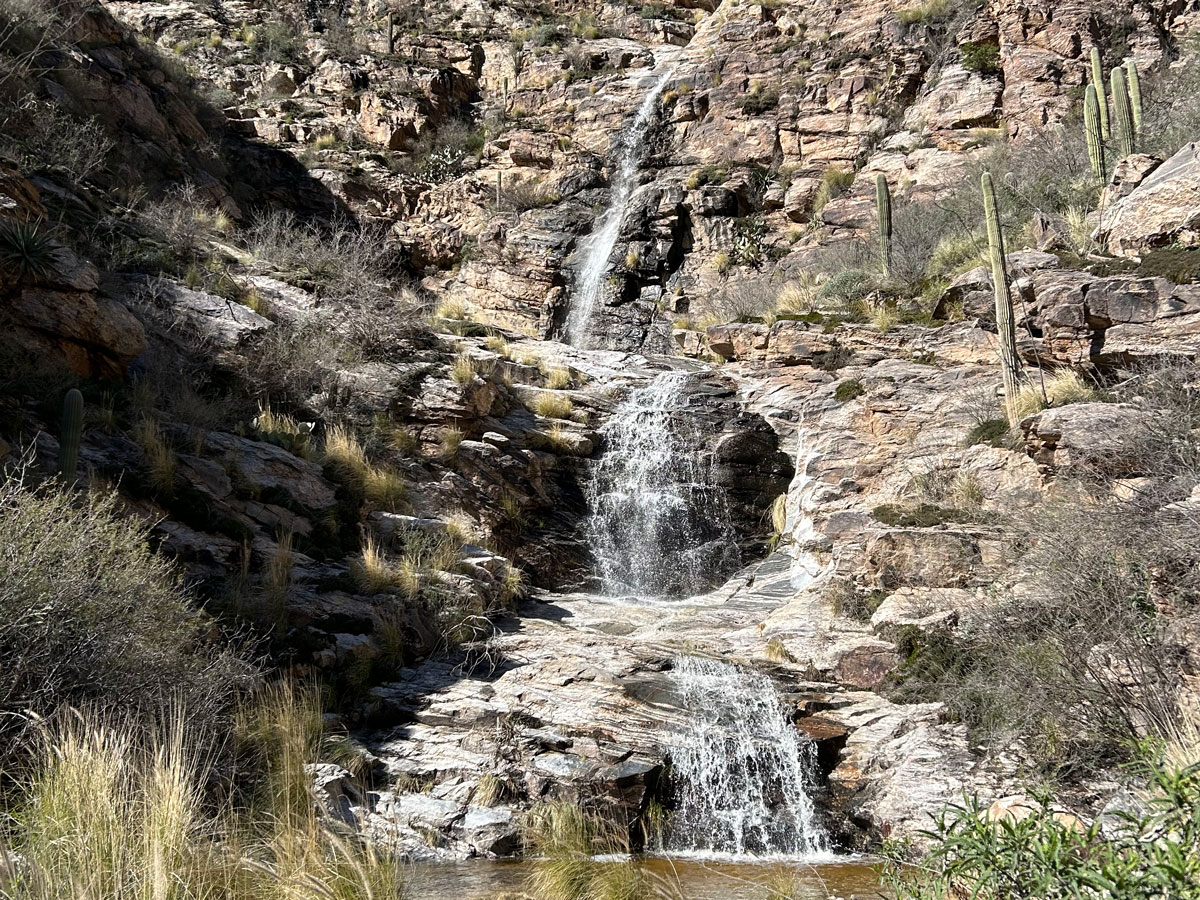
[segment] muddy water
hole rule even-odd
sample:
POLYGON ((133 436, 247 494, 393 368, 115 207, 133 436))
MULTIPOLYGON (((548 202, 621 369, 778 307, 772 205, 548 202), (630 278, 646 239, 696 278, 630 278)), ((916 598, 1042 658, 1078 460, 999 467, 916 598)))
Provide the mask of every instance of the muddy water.
MULTIPOLYGON (((831 897, 867 899, 880 897, 879 873, 867 860, 809 864, 789 863, 774 864, 650 858, 642 862, 652 879, 662 887, 664 896, 681 900, 765 900, 768 896, 767 882, 784 870, 795 873, 800 885, 796 900, 826 900, 831 897)), ((506 893, 521 893, 536 863, 526 861, 479 861, 457 863, 424 864, 416 867, 406 885, 408 895, 428 900, 490 900, 506 893)))

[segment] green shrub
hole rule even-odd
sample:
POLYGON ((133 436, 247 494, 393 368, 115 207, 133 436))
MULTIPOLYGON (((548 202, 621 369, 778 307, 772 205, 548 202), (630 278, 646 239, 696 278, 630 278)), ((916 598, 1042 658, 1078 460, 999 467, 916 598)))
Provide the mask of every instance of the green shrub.
POLYGON ((894 861, 887 868, 885 881, 899 900, 933 900, 953 896, 987 897, 991 900, 1024 900, 1031 897, 1094 898, 1172 898, 1194 900, 1200 893, 1200 765, 1178 768, 1157 762, 1142 765, 1139 794, 1146 798, 1140 812, 1116 814, 1114 827, 1103 827, 1099 818, 1090 827, 1058 811, 1044 798, 997 820, 990 816, 988 806, 975 798, 941 812, 927 835, 933 848, 918 868, 894 861))
POLYGON ((82 496, 50 485, 33 489, 10 477, 0 484, 0 699, 0 733, 8 737, 28 723, 27 712, 48 715, 69 705, 97 704, 107 709, 156 714, 178 700, 184 702, 200 718, 215 721, 228 711, 240 663, 227 651, 204 636, 211 623, 190 608, 189 598, 169 562, 150 551, 144 526, 119 514, 116 496, 82 496))
POLYGON ((915 6, 897 11, 897 16, 904 25, 913 25, 917 24, 930 25, 938 24, 951 18, 958 10, 960 0, 923 0, 915 6))
POLYGON ((872 511, 872 517, 883 524, 895 527, 911 527, 916 528, 931 527, 945 524, 969 522, 976 518, 970 513, 963 510, 948 508, 926 503, 922 503, 912 509, 898 504, 885 504, 875 507, 872 511))
POLYGON ((853 400, 865 393, 865 388, 861 381, 857 379, 849 379, 838 384, 835 393, 835 399, 839 402, 848 402, 853 400))
POLYGON ((966 447, 978 444, 985 444, 999 448, 1005 448, 1009 445, 1010 435, 1010 429, 1007 420, 1003 418, 995 418, 982 421, 972 427, 965 440, 966 447))
POLYGON ((822 177, 822 182, 813 201, 813 220, 819 219, 822 212, 829 201, 843 195, 853 183, 855 176, 853 171, 834 166, 825 170, 822 177))
POLYGON ((875 287, 875 279, 873 275, 860 270, 849 270, 838 273, 824 283, 816 295, 817 305, 836 303, 847 306, 867 297, 875 287))
POLYGON ((995 43, 983 42, 967 41, 959 47, 962 57, 962 64, 966 68, 984 75, 995 74, 1001 70, 999 48, 995 43))

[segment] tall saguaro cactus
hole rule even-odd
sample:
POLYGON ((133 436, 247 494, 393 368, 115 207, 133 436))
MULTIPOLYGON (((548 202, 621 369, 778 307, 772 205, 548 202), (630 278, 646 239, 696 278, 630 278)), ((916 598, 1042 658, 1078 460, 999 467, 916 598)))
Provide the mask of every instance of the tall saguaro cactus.
POLYGON ((1092 46, 1091 51, 1091 82, 1098 94, 1099 118, 1102 138, 1106 141, 1110 139, 1110 131, 1105 82, 1099 48, 1092 46))
POLYGON ((1140 135, 1142 130, 1143 112, 1139 73, 1135 61, 1130 58, 1126 64, 1129 97, 1131 102, 1131 109, 1135 134, 1140 135))
POLYGON ((881 172, 876 179, 876 201, 879 226, 881 262, 883 274, 886 278, 890 274, 891 253, 892 221, 891 198, 886 178, 881 172))
POLYGON ((83 422, 84 404, 83 397, 79 390, 73 388, 65 394, 60 437, 59 471, 68 484, 74 484, 78 462, 78 456, 83 422))
POLYGON ((1106 175, 1105 150, 1099 117, 1099 103, 1095 86, 1089 84, 1086 90, 1084 102, 1084 122, 1089 160, 1093 171, 1097 178, 1103 181, 1106 175))
POLYGON ((1011 427, 1015 427, 1019 421, 1016 402, 1017 396, 1024 379, 1015 339, 1015 317, 1011 300, 1005 257, 1003 238, 991 175, 985 172, 981 179, 990 255, 998 336, 998 349, 1004 388, 1006 416, 1011 427))
POLYGON ((1124 68, 1118 67, 1111 72, 1112 92, 1114 115, 1114 135, 1119 153, 1122 159, 1133 154, 1136 148, 1136 135, 1129 94, 1127 88, 1124 68))

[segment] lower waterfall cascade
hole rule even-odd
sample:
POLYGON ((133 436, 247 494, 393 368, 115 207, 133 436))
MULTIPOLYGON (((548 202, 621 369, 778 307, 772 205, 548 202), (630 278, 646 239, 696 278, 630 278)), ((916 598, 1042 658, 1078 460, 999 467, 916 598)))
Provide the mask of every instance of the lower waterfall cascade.
POLYGON ((683 707, 691 718, 670 755, 679 799, 665 849, 672 854, 710 856, 715 858, 748 856, 810 859, 831 854, 830 839, 816 817, 811 795, 815 762, 813 746, 784 715, 782 704, 770 678, 723 661, 683 655, 677 659, 673 674, 683 707))

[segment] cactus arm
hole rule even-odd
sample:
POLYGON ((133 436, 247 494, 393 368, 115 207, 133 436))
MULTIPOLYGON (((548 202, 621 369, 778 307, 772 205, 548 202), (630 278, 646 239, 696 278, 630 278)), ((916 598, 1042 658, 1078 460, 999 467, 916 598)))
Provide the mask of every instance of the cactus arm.
POLYGON ((1142 130, 1143 114, 1142 99, 1139 75, 1135 61, 1131 59, 1126 62, 1128 88, 1134 129, 1135 134, 1140 136, 1142 130))
POLYGON ((1127 89, 1124 68, 1117 67, 1111 73, 1114 120, 1114 136, 1121 159, 1134 154, 1136 145, 1134 125, 1129 94, 1127 89))
POLYGON ((998 347, 1004 390, 1006 414, 1011 427, 1015 427, 1019 421, 1017 409, 1017 396, 1021 386, 1025 380, 1015 340, 1015 318, 1012 305, 1005 259, 1004 246, 994 188, 990 174, 985 172, 981 177, 995 301, 998 338, 998 347))
POLYGON ((60 434, 59 470, 61 475, 68 484, 75 484, 78 461, 78 454, 82 429, 84 408, 84 400, 79 390, 71 388, 64 397, 62 424, 60 434))
POLYGON ((1094 46, 1091 49, 1091 81, 1097 92, 1099 108, 1099 116, 1102 138, 1106 141, 1111 139, 1106 92, 1100 53, 1098 48, 1094 46))
POLYGON ((1084 121, 1089 159, 1093 171, 1097 178, 1103 181, 1106 175, 1105 156, 1105 151, 1099 119, 1099 102, 1094 85, 1089 84, 1086 91, 1084 103, 1084 121))
POLYGON ((880 236, 880 246, 882 270, 884 277, 888 276, 890 272, 892 225, 892 217, 890 193, 885 176, 881 172, 876 179, 876 199, 880 236))

